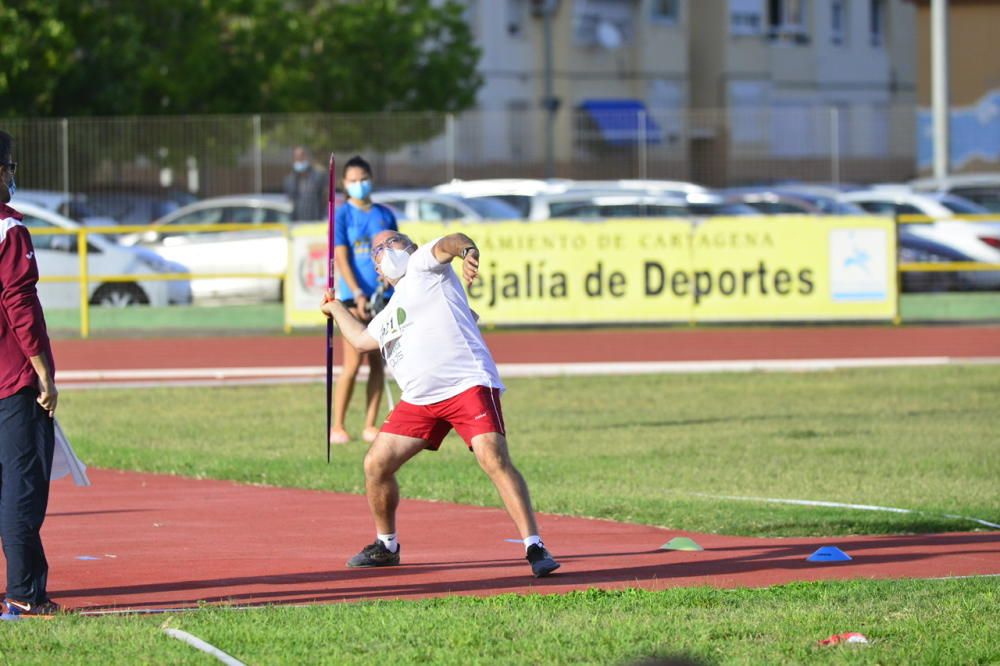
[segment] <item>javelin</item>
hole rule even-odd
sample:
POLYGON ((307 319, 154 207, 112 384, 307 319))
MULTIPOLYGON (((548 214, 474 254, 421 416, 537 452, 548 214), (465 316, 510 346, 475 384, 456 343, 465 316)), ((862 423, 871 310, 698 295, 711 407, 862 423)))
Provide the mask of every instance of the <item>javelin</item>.
MULTIPOLYGON (((327 318, 326 341, 327 346, 326 355, 326 454, 328 465, 331 459, 330 433, 332 425, 333 364, 333 341, 334 327, 332 318, 327 318)), ((328 290, 334 290, 334 229, 335 207, 335 158, 332 152, 329 159, 328 182, 328 273, 327 286, 328 290)))

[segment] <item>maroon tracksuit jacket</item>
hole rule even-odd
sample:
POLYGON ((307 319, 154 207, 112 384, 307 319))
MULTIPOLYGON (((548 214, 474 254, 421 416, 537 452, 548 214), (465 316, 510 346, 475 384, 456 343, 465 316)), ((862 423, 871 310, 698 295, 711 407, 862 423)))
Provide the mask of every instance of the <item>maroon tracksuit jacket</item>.
POLYGON ((29 357, 46 352, 50 362, 54 363, 41 305, 37 293, 38 268, 30 235, 27 229, 21 222, 22 215, 5 204, 0 204, 0 399, 8 397, 24 388, 37 386, 38 379, 29 361, 29 357))

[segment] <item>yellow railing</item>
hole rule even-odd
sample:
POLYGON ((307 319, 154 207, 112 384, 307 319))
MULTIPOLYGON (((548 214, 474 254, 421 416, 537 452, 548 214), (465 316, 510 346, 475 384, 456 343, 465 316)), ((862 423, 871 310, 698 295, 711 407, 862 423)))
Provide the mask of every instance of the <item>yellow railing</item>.
MULTIPOLYGON (((90 323, 89 283, 96 282, 122 283, 201 279, 220 279, 227 278, 250 279, 286 279, 287 271, 280 273, 251 272, 217 273, 158 273, 123 275, 90 274, 87 236, 97 234, 116 235, 162 231, 163 227, 152 227, 148 225, 124 225, 101 227, 80 227, 74 231, 57 228, 31 228, 31 235, 76 236, 79 260, 79 276, 42 276, 38 281, 48 283, 80 282, 80 333, 83 338, 89 337, 90 323)), ((195 233, 257 231, 280 231, 289 242, 289 225, 285 223, 262 223, 258 224, 169 225, 169 233, 195 233)))
MULTIPOLYGON (((943 272, 966 271, 995 271, 1000 270, 1000 263, 968 262, 909 262, 899 263, 897 267, 899 272, 943 272)), ((962 221, 978 223, 1000 221, 1000 214, 956 215, 952 217, 940 219, 922 215, 905 214, 897 216, 897 224, 928 224, 940 221, 962 221)))
MULTIPOLYGON (((147 282, 158 281, 235 278, 242 279, 287 279, 291 264, 290 260, 285 272, 279 273, 253 272, 213 273, 158 273, 122 275, 91 274, 89 270, 87 237, 93 234, 116 235, 165 230, 147 225, 125 225, 104 227, 83 227, 73 230, 54 228, 31 228, 32 235, 76 236, 79 256, 79 276, 42 276, 39 282, 54 283, 78 282, 80 286, 80 334, 84 339, 90 336, 90 316, 89 285, 94 282, 123 283, 141 281, 147 282)), ((976 262, 907 262, 896 264, 897 291, 896 323, 901 323, 899 300, 903 272, 1000 271, 1000 264, 976 262)), ((291 255, 290 226, 284 222, 255 224, 169 225, 169 232, 198 233, 252 231, 280 231, 287 242, 287 253, 291 255)), ((919 215, 902 215, 897 217, 897 224, 918 224, 935 223, 937 219, 919 215)), ((957 215, 948 219, 975 222, 997 221, 999 215, 957 215)))

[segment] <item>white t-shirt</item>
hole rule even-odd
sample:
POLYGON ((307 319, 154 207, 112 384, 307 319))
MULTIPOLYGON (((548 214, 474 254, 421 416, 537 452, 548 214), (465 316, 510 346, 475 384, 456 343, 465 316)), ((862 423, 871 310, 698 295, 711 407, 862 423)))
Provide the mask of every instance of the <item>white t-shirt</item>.
POLYGON ((395 286, 393 295, 386 306, 367 326, 368 333, 377 340, 383 356, 402 389, 402 399, 412 404, 425 405, 445 400, 477 385, 504 389, 494 361, 477 326, 460 281, 449 262, 442 264, 434 256, 432 250, 439 238, 416 249, 408 261, 406 273, 395 286))

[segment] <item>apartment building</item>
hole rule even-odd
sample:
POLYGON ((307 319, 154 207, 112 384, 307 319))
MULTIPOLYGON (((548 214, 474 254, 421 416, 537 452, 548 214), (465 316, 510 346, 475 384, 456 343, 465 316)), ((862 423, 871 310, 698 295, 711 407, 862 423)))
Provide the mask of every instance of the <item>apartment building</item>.
POLYGON ((796 175, 831 176, 830 157, 864 178, 904 177, 912 174, 916 127, 912 109, 916 98, 916 7, 907 0, 468 0, 468 15, 483 51, 479 126, 463 121, 463 148, 478 144, 482 160, 516 158, 533 176, 539 174, 546 128, 542 106, 546 82, 543 12, 551 12, 551 90, 558 103, 553 126, 557 175, 577 176, 593 162, 650 177, 691 177, 716 184, 796 175), (639 174, 632 166, 642 162, 647 172, 639 174))

